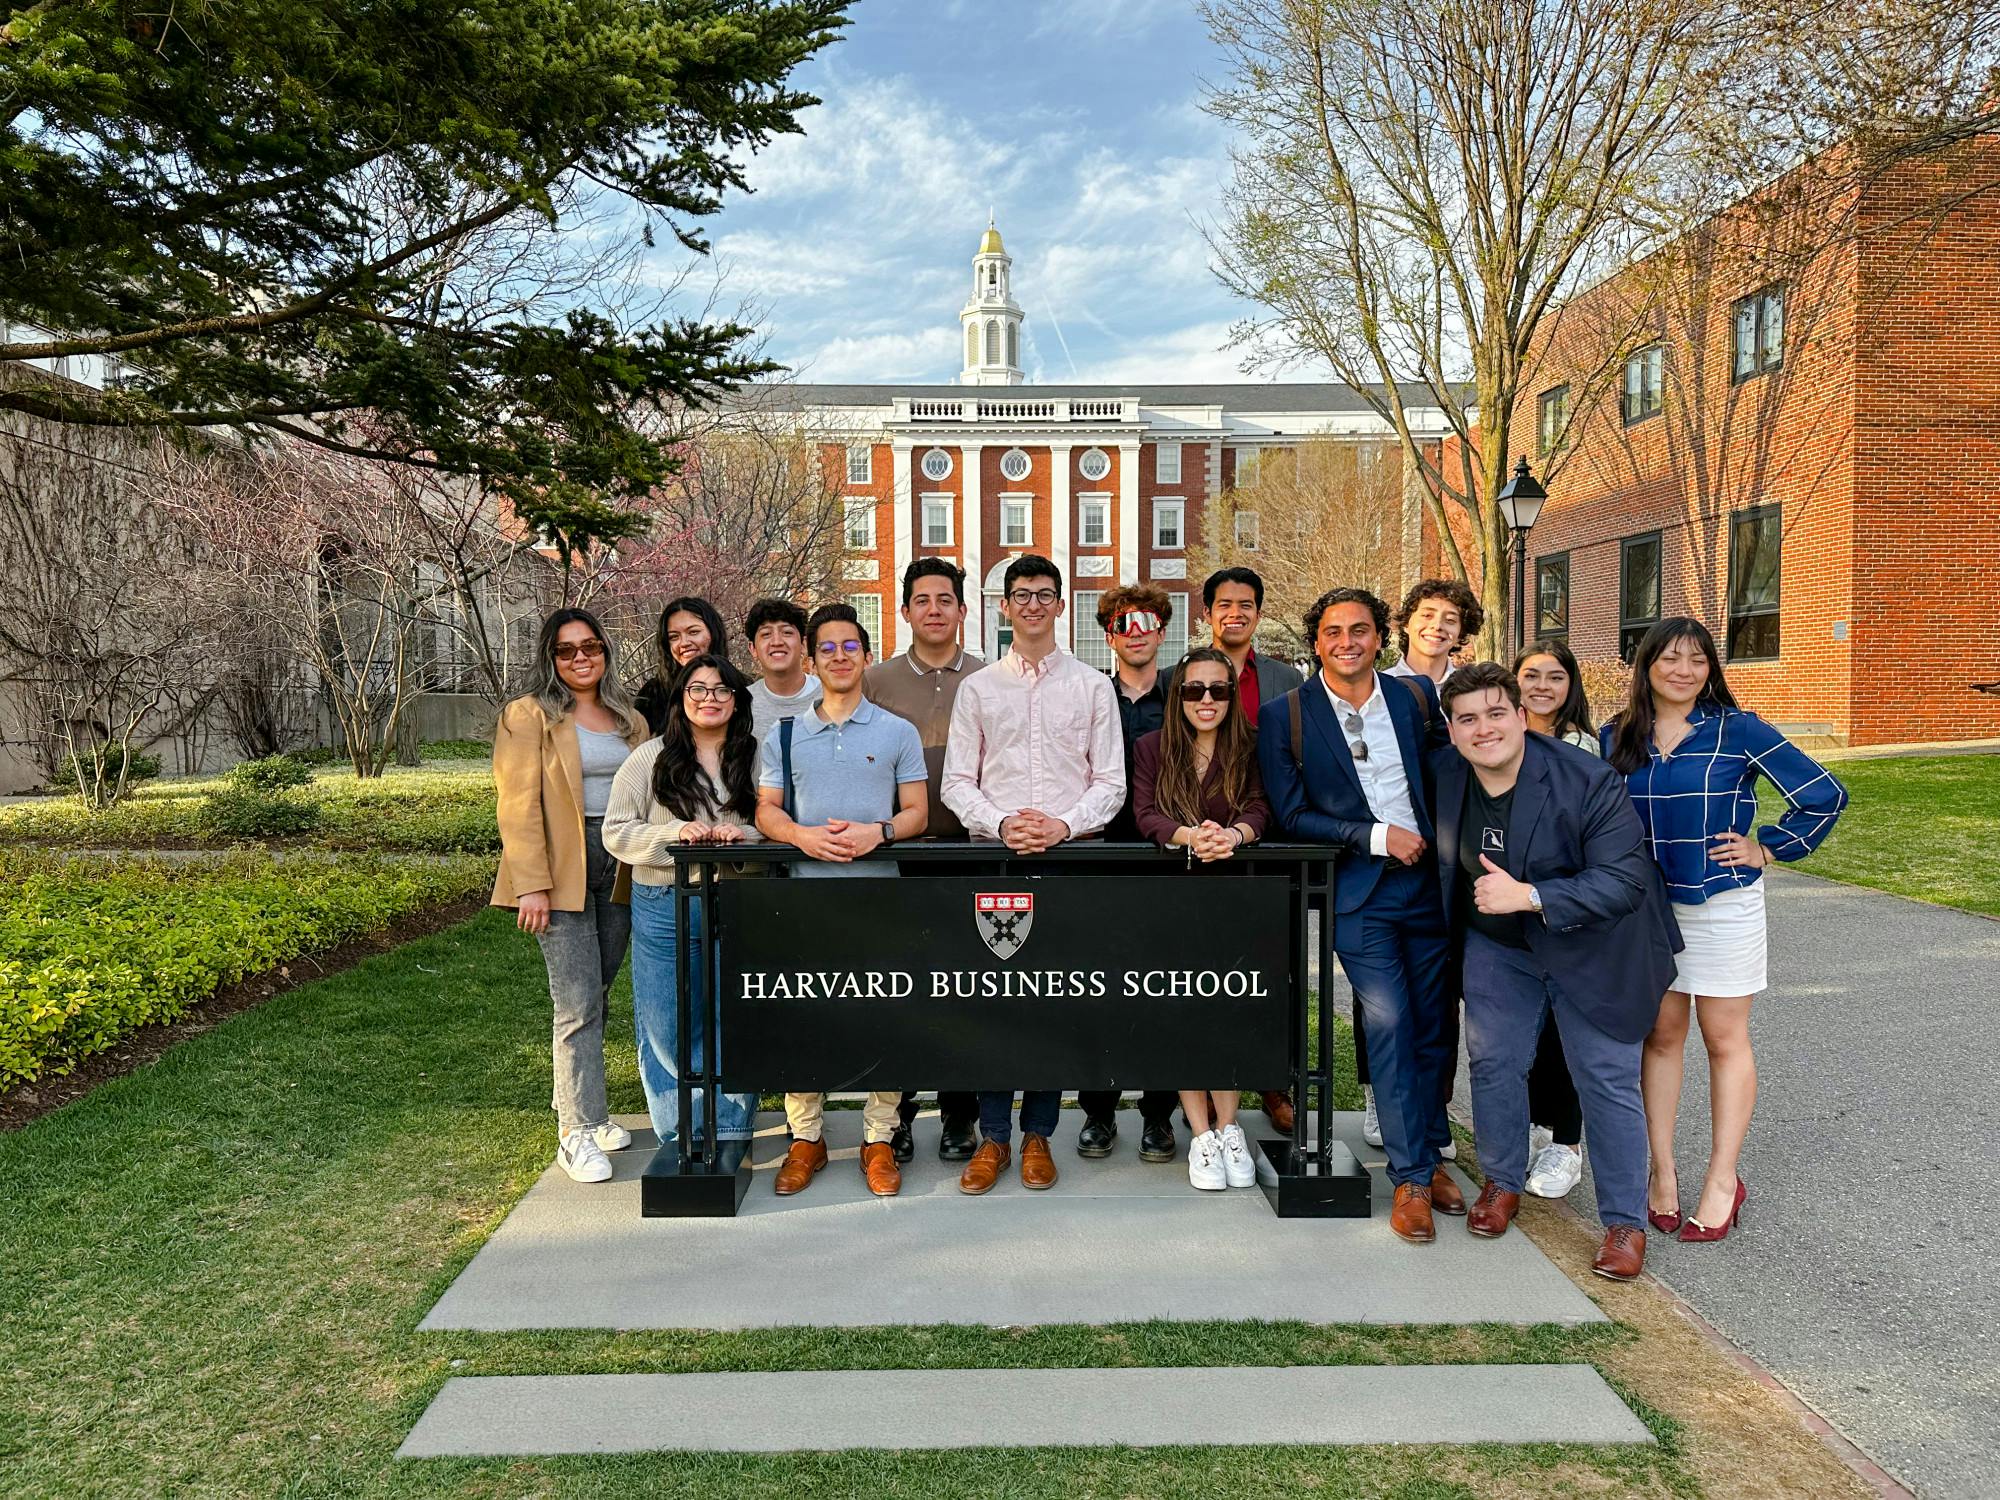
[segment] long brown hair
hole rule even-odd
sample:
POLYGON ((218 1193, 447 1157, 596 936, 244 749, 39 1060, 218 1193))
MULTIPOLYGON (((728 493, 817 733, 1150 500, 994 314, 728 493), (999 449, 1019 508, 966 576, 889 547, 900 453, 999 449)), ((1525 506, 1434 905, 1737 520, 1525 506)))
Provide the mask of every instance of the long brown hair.
POLYGON ((1182 826, 1198 826, 1203 820, 1201 778, 1196 765, 1196 733, 1183 711, 1180 692, 1190 665, 1219 664, 1224 668, 1230 689, 1224 715, 1217 728, 1213 757, 1221 763, 1223 797, 1233 820, 1248 801, 1248 784, 1255 752, 1256 730, 1238 701, 1236 671, 1228 656, 1218 648, 1204 647, 1189 651, 1174 668, 1167 692, 1168 704, 1162 727, 1155 799, 1158 809, 1182 826))
POLYGON ((1649 763, 1649 746, 1655 726, 1655 708, 1650 681, 1650 668, 1671 645, 1683 639, 1692 640, 1708 659, 1709 673, 1696 702, 1734 711, 1739 706, 1725 680, 1722 661, 1711 632, 1700 620, 1686 616, 1664 618, 1652 625, 1641 640, 1635 652, 1627 704, 1613 722, 1613 733, 1608 760, 1615 769, 1627 775, 1649 763))

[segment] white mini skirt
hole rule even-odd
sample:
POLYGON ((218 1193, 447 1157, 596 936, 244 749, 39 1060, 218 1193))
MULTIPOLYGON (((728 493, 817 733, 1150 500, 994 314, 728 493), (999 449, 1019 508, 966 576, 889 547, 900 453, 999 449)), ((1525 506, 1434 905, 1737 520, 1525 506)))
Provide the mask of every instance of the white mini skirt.
POLYGON ((1716 893, 1701 905, 1675 905, 1674 911, 1685 945, 1677 957, 1677 971, 1673 989, 1698 997, 1729 997, 1755 994, 1765 989, 1767 952, 1764 883, 1760 881, 1716 893))

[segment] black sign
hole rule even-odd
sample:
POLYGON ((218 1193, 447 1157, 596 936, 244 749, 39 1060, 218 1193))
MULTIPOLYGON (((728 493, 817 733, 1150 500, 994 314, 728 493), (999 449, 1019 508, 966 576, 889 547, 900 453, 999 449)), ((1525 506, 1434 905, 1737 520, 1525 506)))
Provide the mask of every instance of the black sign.
POLYGON ((910 875, 863 878, 725 881, 718 887, 723 1080, 728 1088, 768 1090, 1269 1087, 1288 1076, 1290 885, 1285 878, 1192 879, 1171 875, 1016 875, 910 875))

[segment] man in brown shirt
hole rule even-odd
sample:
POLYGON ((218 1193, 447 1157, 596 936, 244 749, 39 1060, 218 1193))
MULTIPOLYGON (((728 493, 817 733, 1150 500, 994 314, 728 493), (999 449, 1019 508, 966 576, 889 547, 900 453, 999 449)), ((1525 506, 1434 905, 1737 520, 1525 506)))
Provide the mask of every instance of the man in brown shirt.
MULTIPOLYGON (((916 725, 923 748, 930 792, 927 837, 961 839, 967 836, 960 819, 943 803, 942 781, 946 739, 960 685, 987 662, 963 649, 959 642, 966 614, 963 571, 945 559, 929 556, 912 562, 903 573, 901 614, 913 633, 907 652, 870 665, 864 676, 863 693, 870 702, 916 725)), ((974 1093, 941 1091, 938 1097, 941 1122, 939 1157, 948 1161, 968 1160, 976 1147, 977 1098, 974 1093)), ((896 1160, 906 1162, 915 1154, 910 1125, 919 1110, 914 1094, 905 1093, 900 1110, 901 1124, 890 1141, 896 1160)))

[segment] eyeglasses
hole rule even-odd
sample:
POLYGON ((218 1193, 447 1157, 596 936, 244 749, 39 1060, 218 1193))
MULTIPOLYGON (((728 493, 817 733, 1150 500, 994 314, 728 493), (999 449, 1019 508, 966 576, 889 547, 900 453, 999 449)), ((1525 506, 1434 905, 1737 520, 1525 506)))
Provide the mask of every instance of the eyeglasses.
POLYGON ((1111 633, 1117 635, 1147 634, 1163 630, 1163 623, 1158 615, 1150 611, 1134 611, 1121 614, 1112 621, 1111 633))
POLYGON ((693 683, 684 688, 684 694, 688 699, 698 702, 717 702, 733 698, 733 690, 725 684, 713 684, 693 683))
POLYGON ((1060 596, 1057 590, 1044 588, 1031 590, 1025 589, 1016 589, 1008 594, 1008 601, 1018 606, 1036 605, 1047 606, 1054 604, 1060 596))
POLYGON ((830 660, 841 654, 858 655, 866 649, 859 638, 834 642, 821 642, 816 649, 818 656, 830 660))
POLYGON ((1236 693, 1233 685, 1227 683, 1209 682, 1188 682, 1182 684, 1179 691, 1181 700, 1190 704, 1197 703, 1206 698, 1218 702, 1226 702, 1236 693))
POLYGON ((559 643, 554 648, 554 655, 557 661, 567 662, 579 656, 588 659, 600 658, 606 653, 602 641, 593 639, 577 643, 559 643))
POLYGON ((1343 721, 1343 727, 1348 737, 1350 751, 1354 760, 1358 762, 1366 762, 1369 758, 1369 750, 1364 737, 1365 733, 1363 722, 1357 714, 1349 713, 1343 721))

